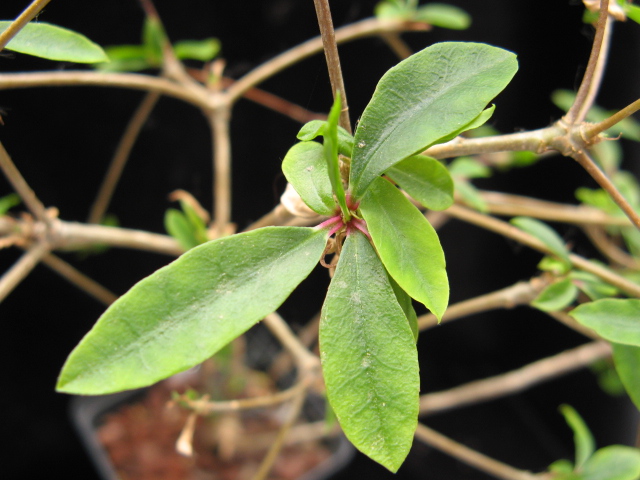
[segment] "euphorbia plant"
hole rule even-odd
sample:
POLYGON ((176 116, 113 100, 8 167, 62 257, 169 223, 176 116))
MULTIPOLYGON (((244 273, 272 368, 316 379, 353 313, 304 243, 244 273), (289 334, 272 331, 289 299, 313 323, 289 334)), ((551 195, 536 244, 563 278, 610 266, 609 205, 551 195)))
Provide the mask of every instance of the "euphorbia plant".
POLYGON ((419 379, 416 346, 417 325, 411 299, 421 302, 440 319, 446 309, 449 291, 442 248, 435 231, 416 207, 395 185, 432 210, 447 208, 452 201, 453 183, 445 167, 435 160, 419 154, 431 145, 449 140, 464 131, 481 126, 494 109, 485 107, 507 84, 518 69, 514 54, 494 47, 472 43, 442 43, 431 46, 398 64, 383 76, 352 137, 338 126, 341 104, 337 96, 327 122, 313 122, 302 128, 299 137, 302 141, 290 149, 283 162, 284 174, 310 209, 328 218, 315 227, 267 227, 215 240, 195 248, 142 281, 114 303, 72 353, 59 376, 58 391, 80 394, 101 394, 145 386, 200 363, 276 309, 329 251, 339 256, 321 313, 320 351, 328 398, 348 438, 365 453, 394 472, 400 467, 411 446, 419 409, 419 379), (322 135, 323 145, 312 140, 322 135))

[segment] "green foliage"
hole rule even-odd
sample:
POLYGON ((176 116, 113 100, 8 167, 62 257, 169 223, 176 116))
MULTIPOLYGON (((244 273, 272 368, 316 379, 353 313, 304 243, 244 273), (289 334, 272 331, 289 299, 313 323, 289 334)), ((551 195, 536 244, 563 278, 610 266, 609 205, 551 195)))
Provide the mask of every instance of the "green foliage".
POLYGON ((109 307, 91 331, 72 352, 64 366, 57 385, 58 391, 79 394, 103 394, 145 386, 201 363, 264 317, 279 307, 294 289, 309 273, 318 262, 326 241, 326 232, 317 229, 298 227, 268 227, 209 242, 192 249, 170 264, 141 281, 109 307))
POLYGON ((556 311, 561 310, 573 303, 577 297, 578 293, 578 289, 569 278, 565 278, 546 287, 531 303, 532 306, 543 311, 556 311))
POLYGON ((164 224, 168 233, 176 239, 184 250, 188 250, 192 248, 208 241, 207 229, 204 221, 196 212, 191 205, 184 201, 180 201, 182 211, 174 209, 170 209, 165 213, 164 224))
POLYGON ((323 148, 325 160, 327 164, 327 170, 333 193, 340 208, 345 222, 350 221, 351 213, 347 205, 345 192, 340 171, 340 166, 338 156, 338 126, 341 110, 340 92, 336 92, 334 103, 330 111, 328 119, 322 134, 324 139, 323 148))
POLYGON ((354 137, 354 149, 349 182, 352 194, 357 201, 361 198, 374 179, 402 160, 423 151, 430 146, 444 140, 454 132, 461 133, 467 126, 471 126, 487 105, 509 82, 517 70, 517 62, 514 54, 488 45, 471 43, 446 42, 433 45, 411 56, 389 70, 380 80, 372 98, 362 115, 354 137))
POLYGON ((376 179, 361 203, 360 208, 379 256, 392 277, 411 297, 424 304, 440 320, 447 306, 449 290, 443 251, 436 233, 423 215, 404 196, 398 189, 384 179, 376 179))
POLYGON ((539 220, 527 217, 514 217, 511 221, 512 224, 541 241, 548 248, 550 252, 561 260, 569 264, 571 263, 569 259, 569 253, 562 239, 555 231, 539 220))
POLYGON ((640 323, 638 319, 640 315, 640 299, 603 299, 581 305, 570 312, 571 316, 575 318, 579 323, 596 331, 601 337, 612 342, 635 346, 640 346, 640 323))
POLYGON ((557 480, 637 480, 640 475, 640 449, 619 445, 607 446, 596 451, 593 437, 584 421, 572 407, 565 405, 560 408, 562 413, 574 433, 574 441, 576 450, 574 466, 569 460, 561 460, 553 463, 549 469, 553 474, 552 479, 557 480))
MULTIPOLYGON (((79 33, 57 26, 42 22, 35 23, 31 22, 24 26, 14 38, 7 44, 6 49, 21 53, 56 61, 65 61, 79 63, 95 63, 108 61, 107 56, 101 47, 79 33)), ((0 33, 5 31, 11 25, 12 21, 0 21, 0 33)))
POLYGON ((613 356, 615 367, 618 374, 627 393, 638 409, 640 409, 640 378, 638 374, 640 371, 640 347, 632 345, 628 345, 612 342, 613 356))
POLYGON ((414 155, 398 163, 385 172, 394 182, 414 199, 419 202, 426 208, 433 210, 444 210, 453 204, 453 194, 454 186, 453 179, 444 165, 435 159, 421 155, 414 155))
MULTIPOLYGON (((102 63, 96 66, 99 70, 116 72, 133 71, 162 68, 164 61, 163 49, 165 44, 169 44, 168 38, 160 21, 156 19, 147 17, 144 21, 142 35, 142 43, 137 45, 123 45, 106 47, 106 53, 109 59, 109 63, 102 63)), ((219 40, 214 37, 201 40, 185 40, 176 42, 173 46, 174 53, 179 60, 196 60, 204 62, 210 61, 219 54, 221 46, 219 40)))
POLYGON ((375 11, 377 17, 382 18, 390 18, 424 22, 431 25, 439 27, 457 30, 463 30, 469 27, 471 23, 471 17, 463 10, 455 6, 433 2, 423 6, 419 7, 417 1, 413 0, 385 0, 377 4, 375 11))
POLYGON ((335 413, 346 435, 360 450, 392 471, 397 471, 410 449, 417 422, 419 402, 419 384, 418 363, 414 337, 402 308, 398 304, 384 267, 366 237, 357 232, 347 238, 322 310, 320 330, 320 351, 328 398, 335 413))
POLYGON ((19 195, 15 193, 12 193, 7 195, 0 198, 0 216, 6 215, 9 210, 13 207, 19 205, 21 202, 19 195))

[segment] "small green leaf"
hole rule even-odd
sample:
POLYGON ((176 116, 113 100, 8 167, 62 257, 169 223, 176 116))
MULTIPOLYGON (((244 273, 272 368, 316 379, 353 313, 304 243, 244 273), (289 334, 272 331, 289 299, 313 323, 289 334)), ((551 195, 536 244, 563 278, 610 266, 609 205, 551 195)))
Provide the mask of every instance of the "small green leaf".
POLYGON ((640 475, 640 451, 639 449, 621 445, 611 445, 598 450, 594 454, 584 466, 581 473, 584 480, 637 480, 640 475))
POLYGON ((640 372, 640 347, 620 344, 612 341, 613 357, 616 370, 629 396, 640 411, 640 377, 637 372, 640 372))
POLYGON ((463 30, 468 28, 471 24, 471 18, 469 14, 463 10, 457 7, 451 5, 432 2, 417 9, 414 19, 418 21, 423 21, 433 26, 457 30, 463 30))
POLYGON ((176 42, 173 46, 176 57, 182 60, 188 59, 193 60, 198 60, 204 62, 210 61, 217 56, 220 51, 221 46, 219 40, 215 38, 209 38, 201 40, 185 40, 176 42))
POLYGON ((515 217, 511 219, 510 223, 533 236, 545 244, 549 251, 562 260, 570 264, 569 253, 561 237, 552 229, 544 223, 538 220, 528 217, 515 217))
POLYGON ((200 217, 196 211, 188 202, 181 200, 180 203, 183 211, 191 227, 192 232, 195 239, 198 245, 206 242, 209 240, 208 235, 207 228, 204 220, 200 217))
POLYGON ((124 45, 120 46, 112 46, 105 49, 110 61, 104 63, 100 63, 95 66, 100 71, 120 72, 127 71, 133 72, 153 68, 158 68, 162 65, 156 64, 152 64, 147 57, 147 50, 144 46, 138 45, 124 45))
POLYGON ((324 141, 323 146, 325 159, 327 163, 328 176, 331 183, 333 193, 340 208, 345 221, 349 220, 351 216, 347 205, 345 193, 340 172, 338 153, 338 124, 341 112, 341 103, 340 92, 337 90, 333 105, 330 111, 326 126, 323 131, 324 141))
POLYGON ((486 178, 490 177, 492 173, 491 169, 474 158, 470 157, 458 157, 449 164, 448 168, 451 176, 458 178, 486 178))
POLYGON ((554 257, 550 256, 544 256, 538 264, 538 268, 543 271, 547 271, 552 273, 556 276, 561 276, 566 274, 571 271, 571 267, 564 262, 554 257))
POLYGON ((437 234, 421 212, 391 183, 383 179, 376 179, 359 206, 379 255, 390 274, 411 297, 422 303, 440 320, 448 304, 449 289, 444 256, 437 234))
POLYGON ((282 168, 284 175, 310 209, 321 215, 332 215, 336 207, 331 188, 323 146, 317 142, 305 141, 294 145, 287 153, 283 161, 282 168))
POLYGON ((590 273, 581 271, 572 271, 569 276, 573 283, 575 285, 588 296, 592 300, 597 300, 614 296, 615 296, 620 292, 617 288, 600 280, 600 278, 590 273))
POLYGON ((168 209, 165 214, 164 223, 165 228, 168 233, 177 240, 181 247, 186 251, 198 245, 199 243, 196 239, 189 221, 183 212, 175 209, 168 209))
POLYGON ((575 409, 568 405, 561 405, 560 410, 567 423, 573 431, 574 435, 575 453, 575 470, 579 471, 588 459, 592 456, 595 450, 595 442, 591 433, 585 422, 575 409))
POLYGON ((155 65, 162 65, 164 56, 163 53, 164 44, 169 42, 161 22, 158 18, 146 16, 143 24, 142 41, 147 53, 147 57, 150 62, 155 65))
POLYGON ((11 208, 20 204, 21 200, 19 195, 15 193, 12 193, 7 195, 0 198, 0 216, 5 215, 11 208))
POLYGON ((569 278, 567 278, 554 283, 553 283, 545 288, 531 303, 532 306, 540 310, 548 312, 561 310, 573 303, 577 297, 578 293, 578 289, 569 278))
POLYGON ((481 212, 486 213, 488 212, 488 205, 482 197, 480 193, 473 184, 461 179, 454 178, 455 191, 459 194, 465 204, 481 212))
MULTIPOLYGON (((302 141, 309 141, 314 139, 319 136, 323 135, 324 129, 327 124, 327 121, 319 120, 312 120, 303 126, 297 135, 297 138, 302 141)), ((342 127, 338 126, 338 153, 347 157, 351 157, 353 148, 353 136, 342 127)))
POLYGON ((553 462, 549 467, 549 471, 554 473, 553 477, 552 475, 553 480, 582 480, 582 477, 574 472, 573 463, 565 459, 564 459, 553 462))
MULTIPOLYGON (((46 23, 32 23, 27 24, 7 45, 6 49, 51 60, 81 63, 95 63, 108 61, 108 57, 101 47, 80 34, 64 28, 46 23)), ((13 21, 0 21, 0 33, 4 32, 13 21)))
POLYGON ((386 174, 413 198, 429 209, 436 210, 443 210, 449 207, 453 202, 453 191, 454 187, 453 180, 446 167, 436 159, 420 155, 414 155, 398 163, 389 169, 386 174))
POLYGON ((347 437, 361 451, 393 472, 397 471, 410 449, 417 424, 419 405, 419 370, 415 341, 403 310, 398 304, 386 271, 366 237, 355 231, 346 240, 322 310, 319 339, 322 365, 329 401, 347 437))
POLYGON ((603 338, 610 341, 627 345, 640 346, 640 299, 603 299, 581 305, 572 310, 569 314, 581 324, 594 330, 603 338))
POLYGON ((311 271, 319 260, 326 244, 326 231, 301 227, 267 227, 209 242, 188 251, 172 263, 139 282, 109 307, 96 324, 69 356, 59 377, 57 388, 61 392, 92 395, 109 393, 146 386, 201 363, 281 305, 293 290, 311 271))
POLYGON ((480 115, 488 104, 509 82, 517 70, 517 62, 514 54, 498 48, 474 43, 445 42, 433 45, 407 58, 391 69, 382 77, 370 102, 363 113, 355 135, 350 177, 350 187, 355 198, 360 199, 375 178, 403 159, 423 151, 429 146, 466 126, 480 115))
POLYGON ((628 3, 627 3, 625 8, 627 17, 635 22, 640 24, 640 6, 635 5, 628 3))

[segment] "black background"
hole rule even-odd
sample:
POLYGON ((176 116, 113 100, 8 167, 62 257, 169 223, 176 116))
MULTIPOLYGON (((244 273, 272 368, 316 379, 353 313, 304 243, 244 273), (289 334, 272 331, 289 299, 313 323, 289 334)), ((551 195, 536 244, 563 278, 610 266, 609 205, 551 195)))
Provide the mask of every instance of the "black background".
MULTIPOLYGON (((68 420, 69 397, 54 393, 55 379, 67 355, 102 312, 102 306, 44 267, 39 267, 0 305, 2 377, 0 428, 4 441, 2 478, 97 478, 68 420)), ((37 194, 47 206, 58 206, 62 219, 83 221, 125 124, 142 96, 140 92, 85 87, 0 91, 5 126, 0 127, 0 139, 37 194)), ((516 52, 521 66, 513 83, 496 99, 497 109, 491 124, 505 133, 542 127, 561 117, 549 98, 555 88, 576 89, 588 57, 593 30, 580 22, 583 9, 579 1, 454 0, 454 4, 465 8, 475 20, 471 29, 461 32, 436 29, 431 33, 404 35, 415 50, 442 40, 482 41, 516 52)), ((556 410, 564 401, 576 407, 596 432, 599 445, 634 441, 635 414, 626 399, 611 399, 595 387, 595 377, 586 370, 504 400, 428 418, 426 423, 459 441, 522 469, 541 470, 559 457, 572 458, 571 433, 556 410)), ((211 203, 210 140, 204 119, 196 109, 172 99, 163 99, 154 111, 135 148, 110 211, 118 216, 121 226, 163 232, 162 217, 169 205, 167 194, 178 187, 192 192, 206 207, 211 203)), ((419 340, 423 391, 434 391, 511 369, 584 342, 581 337, 526 308, 477 315, 428 332, 419 340)), ((222 42, 228 75, 236 78, 287 48, 318 34, 312 0, 217 1, 213 0, 156 0, 157 7, 172 40, 217 36, 222 42)), ((299 127, 296 122, 244 100, 234 108, 232 124, 234 220, 241 229, 276 205, 285 182, 278 168, 299 127)), ((539 255, 510 242, 453 221, 440 231, 449 267, 452 303, 534 276, 539 255)), ((39 19, 77 30, 102 45, 137 43, 143 16, 136 0, 103 2, 53 1, 39 19)), ((556 156, 527 170, 515 170, 481 183, 484 188, 540 196, 555 201, 572 202, 575 187, 594 184, 573 161, 556 156)), ((640 26, 629 22, 615 25, 612 54, 599 103, 606 108, 620 108, 638 97, 640 26)), ((379 78, 396 60, 380 39, 359 40, 340 48, 353 121, 364 108, 379 78)), ((74 253, 61 256, 118 294, 133 284, 170 260, 164 256, 112 249, 104 255, 81 258, 74 253)), ((359 455, 341 478, 476 479, 489 478, 418 443, 396 477, 359 455)), ((330 89, 322 55, 314 57, 264 83, 261 87, 314 111, 325 111, 330 104, 330 89)), ((289 320, 302 323, 320 307, 326 283, 319 270, 282 310, 289 320)), ((332 1, 336 27, 371 15, 373 0, 332 1)), ((78 68, 17 55, 0 58, 0 72, 78 68)), ((13 19, 28 2, 5 0, 0 6, 1 19, 13 19)), ((560 231, 584 256, 594 253, 579 245, 583 238, 577 229, 565 228, 560 231)), ((1 252, 0 263, 5 270, 20 256, 15 249, 1 252)), ((624 142, 629 168, 640 159, 639 148, 624 142)), ((0 195, 10 190, 0 179, 0 195)))

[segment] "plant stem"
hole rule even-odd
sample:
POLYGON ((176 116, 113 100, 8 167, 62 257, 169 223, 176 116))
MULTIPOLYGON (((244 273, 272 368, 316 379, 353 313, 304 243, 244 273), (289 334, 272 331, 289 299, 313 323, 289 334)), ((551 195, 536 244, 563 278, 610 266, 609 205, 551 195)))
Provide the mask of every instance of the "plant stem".
POLYGON ((548 380, 567 374, 591 364, 596 360, 610 356, 611 348, 607 342, 595 341, 537 361, 515 370, 499 375, 468 383, 445 391, 425 394, 420 397, 420 414, 431 414, 495 399, 520 392, 548 380))
POLYGON ((16 167, 2 143, 0 141, 0 168, 15 190, 20 196, 27 207, 37 219, 50 225, 51 219, 42 203, 37 197, 24 178, 16 167))
POLYGON ((640 217, 637 213, 619 191, 616 187, 585 151, 579 151, 572 156, 596 181, 611 197, 614 201, 624 212, 634 225, 640 230, 640 217))
POLYGON ((329 4, 327 0, 314 0, 315 9, 320 29, 329 75, 334 97, 339 94, 341 98, 341 103, 342 107, 339 124, 350 133, 352 132, 349 111, 344 83, 333 25, 329 4))
POLYGON ((156 92, 150 92, 145 95, 143 100, 136 110, 127 127, 118 145, 108 170, 91 209, 88 219, 88 223, 98 224, 102 221, 128 158, 142 128, 160 97, 160 93, 156 92))
POLYGON ((49 246, 44 243, 37 243, 25 252, 15 264, 0 277, 0 302, 2 302, 7 296, 31 271, 38 263, 49 251, 49 246))
POLYGON ((545 477, 516 469, 510 466, 469 448, 435 431, 419 422, 415 434, 416 438, 433 447, 459 460, 488 474, 504 480, 540 480, 545 477))
POLYGON ((0 51, 2 51, 12 38, 45 7, 51 0, 34 0, 9 26, 5 31, 0 34, 0 51))
POLYGON ((609 0, 601 0, 599 16, 597 22, 595 35, 586 70, 582 81, 573 104, 567 113, 564 117, 564 121, 569 125, 573 125, 583 120, 586 113, 590 107, 599 86, 599 79, 596 73, 603 48, 606 26, 609 16, 608 5, 609 7, 609 0))
MULTIPOLYGON (((451 216, 494 232, 517 241, 536 250, 546 254, 552 254, 543 243, 536 238, 519 229, 514 226, 490 216, 479 213, 467 208, 456 205, 452 205, 445 212, 451 216)), ((569 260, 574 266, 587 272, 592 273, 607 282, 634 297, 640 297, 640 286, 634 283, 606 268, 598 265, 578 255, 573 254, 569 254, 569 260)))
POLYGON ((50 253, 41 258, 42 263, 49 267, 76 286, 105 305, 109 305, 115 301, 118 297, 104 287, 80 272, 72 266, 58 257, 50 253))
MULTIPOLYGON (((441 322, 442 323, 454 320, 474 314, 501 308, 513 308, 520 305, 527 305, 534 300, 547 283, 538 277, 526 282, 522 281, 508 287, 483 295, 462 301, 448 307, 443 316, 441 322)), ((438 325, 438 321, 434 314, 429 313, 418 317, 418 329, 424 330, 438 325)))
POLYGON ((228 230, 231 225, 231 148, 229 133, 230 110, 228 106, 222 104, 211 112, 208 118, 212 129, 213 169, 214 173, 213 192, 213 221, 214 237, 217 238, 232 233, 228 230))
POLYGON ((583 229, 593 244, 609 261, 622 267, 636 270, 640 270, 640 261, 638 260, 621 249, 615 244, 611 240, 604 229, 594 225, 588 225, 583 229))
POLYGON ((281 316, 275 312, 266 316, 263 321, 272 333, 292 356, 296 364, 301 372, 307 374, 310 369, 319 374, 320 365, 319 358, 308 350, 290 328, 281 316))
POLYGON ((640 98, 601 122, 594 124, 588 124, 584 126, 582 131, 587 138, 592 138, 617 124, 624 119, 630 116, 640 110, 640 98))
POLYGON ((400 60, 404 60, 413 54, 412 50, 409 47, 400 37, 400 35, 396 32, 389 32, 380 34, 380 36, 382 39, 396 55, 400 60))

